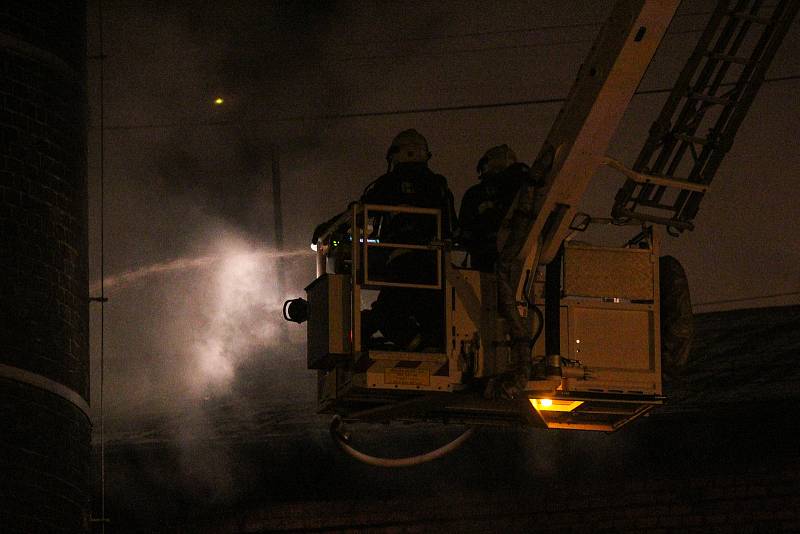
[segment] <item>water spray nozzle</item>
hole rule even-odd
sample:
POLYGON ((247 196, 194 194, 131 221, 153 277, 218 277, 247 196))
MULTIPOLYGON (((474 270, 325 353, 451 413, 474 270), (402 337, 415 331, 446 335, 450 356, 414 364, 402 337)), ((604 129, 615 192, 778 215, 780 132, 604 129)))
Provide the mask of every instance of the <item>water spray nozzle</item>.
POLYGON ((302 298, 296 298, 284 302, 283 309, 283 316, 285 320, 300 324, 304 322, 308 319, 308 304, 306 300, 302 298))

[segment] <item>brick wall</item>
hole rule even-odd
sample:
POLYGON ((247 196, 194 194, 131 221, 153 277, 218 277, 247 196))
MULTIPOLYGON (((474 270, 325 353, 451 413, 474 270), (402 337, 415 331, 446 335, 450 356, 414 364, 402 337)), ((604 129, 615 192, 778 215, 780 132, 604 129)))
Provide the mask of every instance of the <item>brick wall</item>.
MULTIPOLYGON (((73 389, 88 399, 86 223, 86 191, 85 76, 80 68, 65 72, 36 58, 27 57, 18 49, 3 46, 0 50, 0 149, 0 233, 0 289, 4 304, 0 312, 0 345, 2 362, 42 374, 73 389)), ((62 40, 54 37, 50 47, 58 51, 62 40)), ((0 33, 8 34, 8 28, 0 26, 0 33)), ((20 48, 28 44, 19 40, 20 48)), ((82 27, 72 29, 76 34, 82 27)))
POLYGON ((49 533, 86 531, 88 523, 87 488, 90 447, 90 427, 88 419, 77 407, 58 396, 34 387, 10 380, 0 379, 0 419, 3 425, 3 434, 0 438, 0 471, 2 475, 0 486, 0 531, 26 533, 45 532, 49 533))
MULTIPOLYGON (((33 373, 62 385, 89 401, 86 140, 86 7, 83 1, 4 1, 0 10, 0 304, 0 364, 33 373)), ((90 429, 89 417, 63 397, 7 377, 0 380, 0 460, 1 530, 27 532, 86 531, 87 483, 90 429)))

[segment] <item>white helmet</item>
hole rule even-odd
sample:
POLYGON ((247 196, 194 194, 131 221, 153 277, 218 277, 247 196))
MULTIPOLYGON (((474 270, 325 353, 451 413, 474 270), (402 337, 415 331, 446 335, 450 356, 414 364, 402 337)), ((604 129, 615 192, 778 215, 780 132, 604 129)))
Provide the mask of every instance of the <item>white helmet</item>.
POLYGON ((399 163, 412 162, 425 163, 430 159, 431 153, 429 152, 427 140, 418 132, 414 129, 409 129, 401 132, 394 138, 386 154, 386 158, 390 168, 399 163))

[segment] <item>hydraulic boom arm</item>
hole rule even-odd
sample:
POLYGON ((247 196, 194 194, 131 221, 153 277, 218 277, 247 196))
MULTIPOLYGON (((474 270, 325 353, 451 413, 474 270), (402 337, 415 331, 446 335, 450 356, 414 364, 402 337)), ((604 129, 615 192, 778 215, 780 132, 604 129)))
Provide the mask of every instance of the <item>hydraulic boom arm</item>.
POLYGON ((525 282, 537 264, 547 264, 554 259, 569 231, 569 226, 577 210, 577 205, 596 170, 603 162, 609 143, 679 4, 679 0, 620 0, 615 6, 608 20, 598 36, 587 59, 581 67, 566 104, 553 125, 539 157, 539 168, 548 167, 534 203, 532 220, 527 228, 515 228, 511 222, 525 188, 520 193, 506 221, 508 225, 500 235, 499 248, 506 257, 514 255, 522 268, 516 284, 516 302, 524 301, 525 282), (509 246, 519 250, 508 251, 509 246))

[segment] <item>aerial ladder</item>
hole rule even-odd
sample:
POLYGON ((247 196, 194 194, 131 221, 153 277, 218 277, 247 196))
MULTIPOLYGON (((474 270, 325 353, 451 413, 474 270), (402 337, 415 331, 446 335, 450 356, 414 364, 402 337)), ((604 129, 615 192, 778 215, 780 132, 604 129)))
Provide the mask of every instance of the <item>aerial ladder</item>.
POLYGON ((522 425, 553 429, 613 432, 663 403, 661 322, 658 224, 673 236, 692 229, 698 208, 764 78, 767 69, 800 6, 800 0, 781 0, 768 6, 757 0, 720 1, 632 167, 607 156, 609 143, 675 13, 680 0, 619 0, 597 37, 554 124, 499 231, 496 273, 484 273, 455 265, 452 244, 443 239, 438 209, 354 203, 313 239, 317 257, 317 277, 306 289, 308 299, 288 300, 283 307, 286 320, 308 323, 308 368, 318 372, 318 411, 335 415, 336 438, 345 443, 340 422, 434 421, 470 425, 522 425), (436 291, 442 302, 442 344, 437 350, 417 352, 386 344, 372 345, 361 342, 361 317, 368 296, 386 287, 436 291), (616 196, 610 219, 594 218, 579 211, 579 203, 594 174, 605 164, 622 173, 626 180, 616 196), (424 218, 437 232, 431 243, 388 243, 380 240, 380 220, 396 215, 424 218), (427 255, 433 270, 424 280, 387 276, 380 268, 380 258, 398 251, 427 255), (635 227, 635 234, 620 247, 597 246, 572 239, 576 232, 600 221, 635 227), (525 376, 512 395, 486 395, 488 382, 520 368, 525 376))
POLYGON ((658 118, 651 127, 648 139, 630 171, 623 169, 617 161, 608 162, 627 174, 628 178, 616 196, 611 216, 618 221, 635 220, 664 225, 673 236, 692 228, 699 206, 755 97, 772 60, 791 24, 798 9, 798 2, 782 0, 771 6, 759 1, 739 0, 719 2, 658 118))

